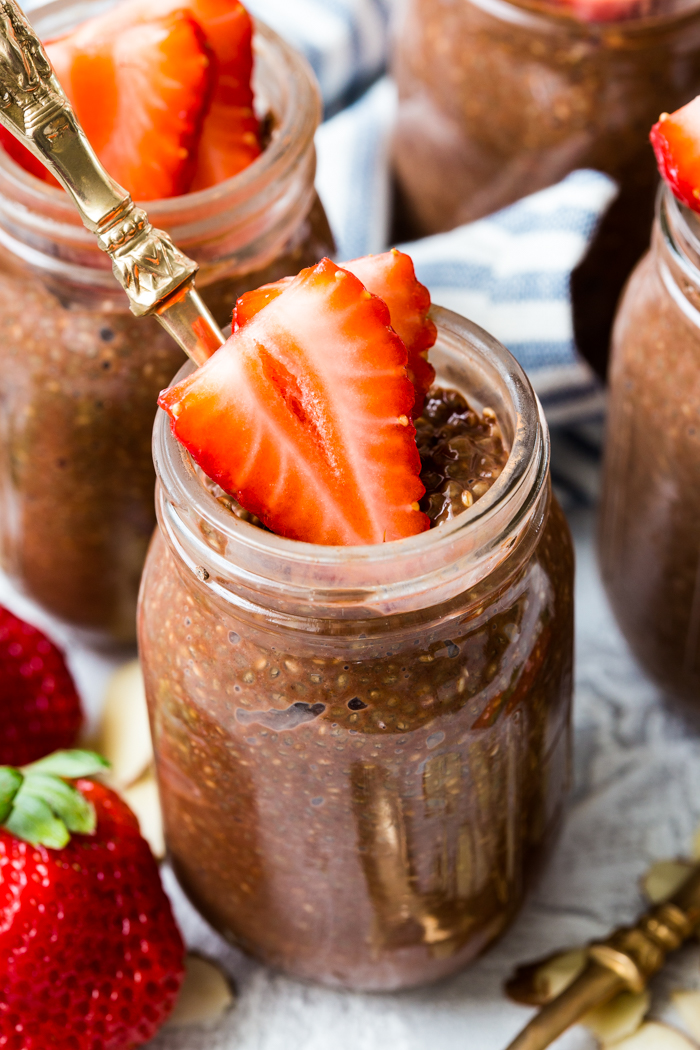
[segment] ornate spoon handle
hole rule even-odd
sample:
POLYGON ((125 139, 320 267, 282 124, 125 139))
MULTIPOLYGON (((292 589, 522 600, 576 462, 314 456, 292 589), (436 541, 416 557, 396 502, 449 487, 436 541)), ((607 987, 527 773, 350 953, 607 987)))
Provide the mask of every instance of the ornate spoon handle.
POLYGON ((603 942, 593 944, 588 948, 589 964, 572 984, 541 1010, 505 1050, 544 1050, 591 1007, 608 1001, 621 990, 642 991, 651 977, 661 969, 669 952, 674 951, 695 932, 700 924, 700 864, 696 864, 678 891, 667 902, 656 905, 642 915, 633 927, 622 927, 616 930, 603 942))
POLYGON ((152 227, 145 212, 134 205, 129 194, 108 175, 90 145, 34 31, 14 0, 0 0, 0 122, 49 168, 74 201, 85 226, 97 235, 98 246, 110 256, 114 275, 127 294, 132 312, 138 316, 154 314, 193 360, 200 365, 224 342, 220 329, 193 286, 197 264, 177 249, 167 234, 152 227))

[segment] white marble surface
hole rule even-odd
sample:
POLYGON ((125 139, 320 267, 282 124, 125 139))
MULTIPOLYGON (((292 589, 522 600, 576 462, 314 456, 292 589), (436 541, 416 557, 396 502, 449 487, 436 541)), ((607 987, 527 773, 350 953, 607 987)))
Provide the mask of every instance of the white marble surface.
MULTIPOLYGON (((220 958, 238 983, 239 997, 236 1007, 214 1028, 165 1029, 149 1046, 154 1050, 430 1050, 502 1050, 530 1015, 527 1009, 508 1003, 500 989, 514 963, 590 939, 635 916, 644 904, 636 888, 638 879, 652 860, 686 853, 700 818, 700 736, 662 706, 658 693, 637 670, 617 630, 602 593, 593 552, 593 514, 589 510, 571 513, 577 548, 577 664, 575 710, 575 781, 564 830, 550 865, 513 927, 475 966, 440 984, 408 993, 372 995, 341 993, 298 983, 260 967, 222 943, 184 901, 168 871, 164 876, 189 945, 220 958)), ((106 678, 116 661, 91 654, 0 582, 0 600, 49 630, 59 642, 68 643, 70 662, 91 713, 98 709, 106 678)), ((682 952, 655 985, 654 1011, 677 1023, 665 1003, 669 988, 700 986, 699 949, 692 947, 682 952)), ((584 1029, 573 1029, 556 1044, 559 1050, 589 1050, 594 1044, 584 1029)))

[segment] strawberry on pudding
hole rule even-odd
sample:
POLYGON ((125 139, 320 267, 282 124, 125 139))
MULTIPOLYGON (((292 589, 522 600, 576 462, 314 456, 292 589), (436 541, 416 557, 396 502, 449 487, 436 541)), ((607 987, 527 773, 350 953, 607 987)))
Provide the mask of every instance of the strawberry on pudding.
POLYGON ((650 137, 660 173, 678 201, 700 213, 700 95, 693 100, 672 114, 662 113, 658 121, 651 129, 650 137))
MULTIPOLYGON (((156 0, 128 0, 45 44, 48 57, 98 157, 115 180, 127 189, 133 199, 146 201, 172 197, 213 186, 239 173, 261 154, 260 123, 255 113, 251 80, 253 63, 251 19, 239 0, 156 0)), ((0 130, 0 142, 11 155, 36 176, 58 185, 42 164, 5 129, 0 130)))
POLYGON ((244 324, 239 317, 228 343, 194 374, 162 394, 159 403, 173 418, 173 430, 207 474, 278 535, 324 544, 355 544, 383 542, 422 532, 430 524, 418 507, 425 490, 419 480, 420 464, 412 418, 416 390, 407 375, 407 347, 391 327, 388 307, 349 271, 326 259, 268 294, 266 304, 254 315, 250 309, 244 324))
POLYGON ((313 543, 352 545, 385 542, 421 533, 432 523, 420 507, 427 490, 420 478, 423 460, 442 455, 444 471, 436 474, 436 459, 427 474, 433 486, 426 503, 440 516, 447 493, 460 498, 447 517, 467 508, 496 481, 507 458, 492 409, 480 418, 457 392, 430 388, 436 373, 426 357, 438 334, 429 314, 430 296, 416 278, 410 257, 396 250, 338 265, 327 259, 298 275, 243 295, 234 309, 232 334, 225 346, 197 371, 161 394, 158 404, 170 414, 173 432, 211 480, 236 499, 240 506, 276 534, 313 543), (489 454, 472 441, 474 428, 485 431, 489 454), (429 419, 421 416, 430 389, 429 419), (416 441, 416 415, 421 435, 421 456, 416 441), (445 438, 441 453, 435 443, 445 438), (449 421, 447 434, 438 429, 449 421))

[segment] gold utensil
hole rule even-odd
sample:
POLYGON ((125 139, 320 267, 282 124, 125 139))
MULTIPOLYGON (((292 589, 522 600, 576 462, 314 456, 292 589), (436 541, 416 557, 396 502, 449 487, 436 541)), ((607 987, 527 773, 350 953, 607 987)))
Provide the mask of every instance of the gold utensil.
POLYGON ((225 341, 220 329, 193 285, 198 265, 178 250, 167 234, 152 227, 145 212, 134 205, 129 194, 108 175, 92 149, 56 77, 40 41, 14 0, 0 0, 0 122, 51 171, 74 201, 84 225, 97 236, 98 246, 110 256, 114 274, 128 296, 131 310, 137 316, 153 314, 192 359, 200 365, 225 341))
POLYGON ((700 922, 700 863, 692 869, 686 881, 670 899, 649 909, 633 927, 622 927, 612 933, 605 941, 590 945, 588 949, 589 960, 585 969, 560 995, 544 1006, 509 1046, 506 1050, 543 1050, 592 1007, 608 1002, 620 991, 627 990, 638 992, 643 990, 651 976, 661 969, 668 953, 676 949, 695 932, 700 922))

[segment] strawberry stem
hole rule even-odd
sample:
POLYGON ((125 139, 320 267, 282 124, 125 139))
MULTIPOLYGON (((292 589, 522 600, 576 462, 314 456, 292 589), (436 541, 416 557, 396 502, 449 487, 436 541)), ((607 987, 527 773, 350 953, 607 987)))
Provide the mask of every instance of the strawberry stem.
POLYGON ((109 763, 99 755, 93 752, 76 749, 56 752, 20 769, 8 766, 0 766, 0 824, 17 837, 36 846, 40 845, 60 850, 70 839, 71 833, 93 834, 96 827, 96 814, 91 802, 67 780, 99 774, 109 768, 109 763))

